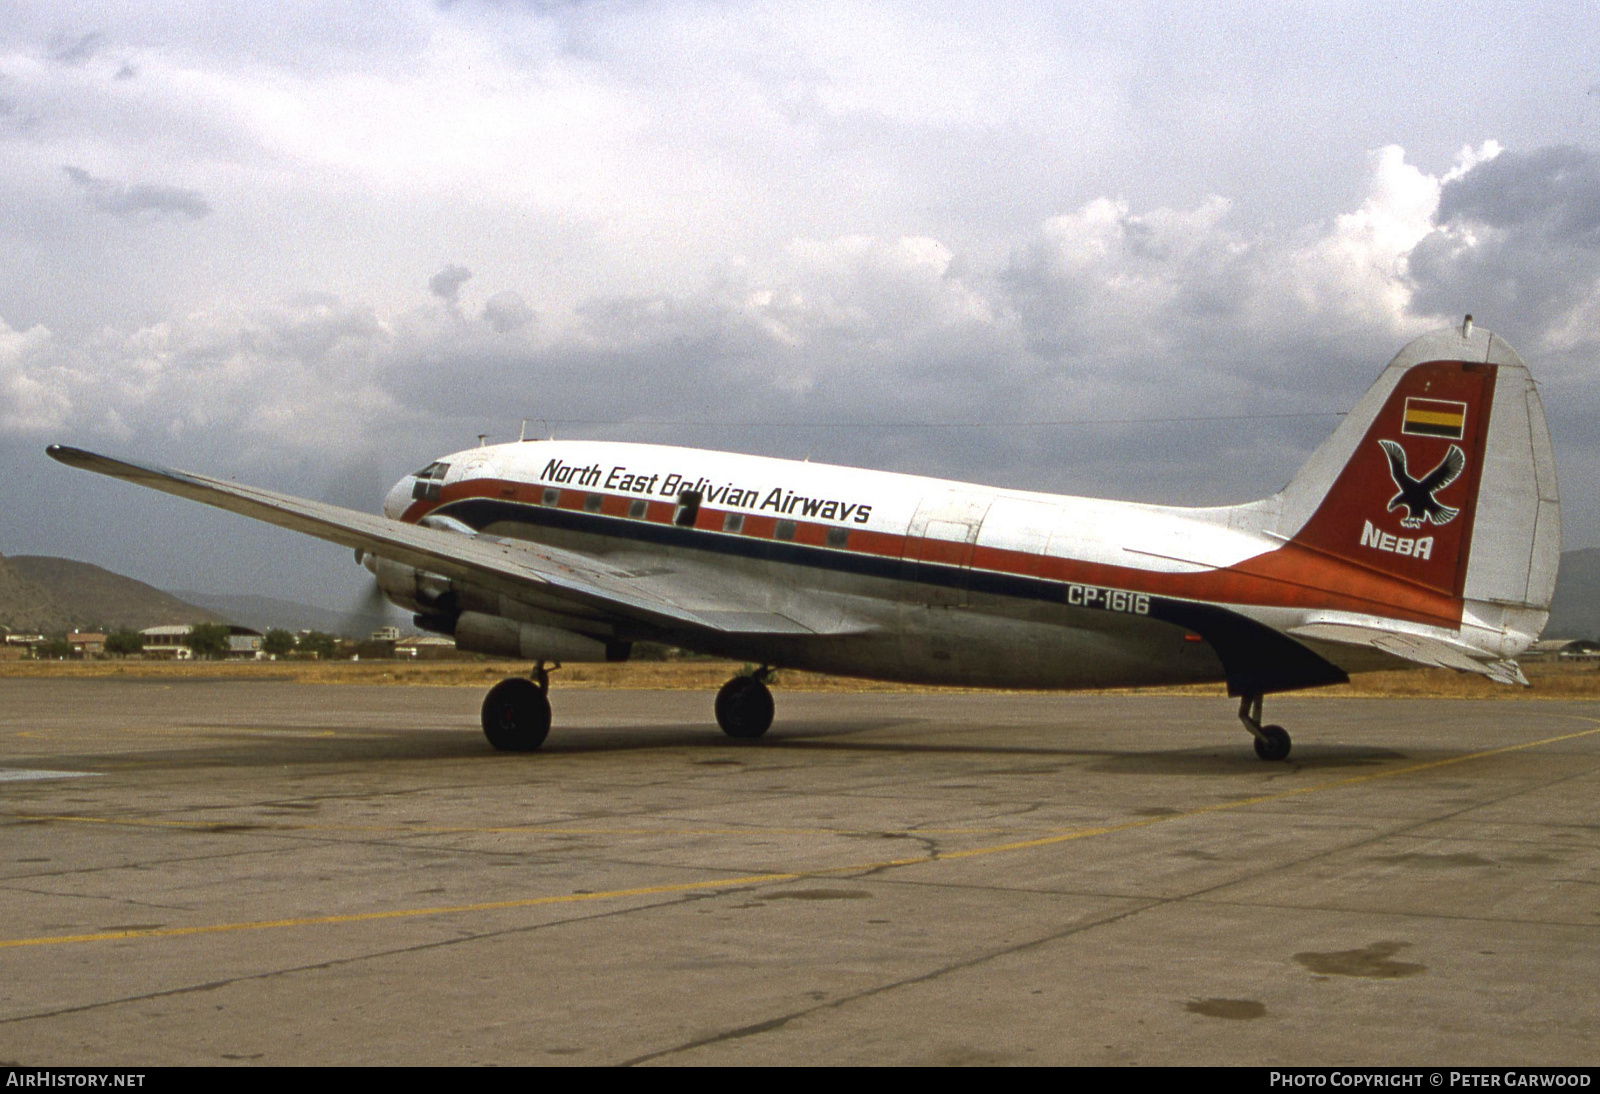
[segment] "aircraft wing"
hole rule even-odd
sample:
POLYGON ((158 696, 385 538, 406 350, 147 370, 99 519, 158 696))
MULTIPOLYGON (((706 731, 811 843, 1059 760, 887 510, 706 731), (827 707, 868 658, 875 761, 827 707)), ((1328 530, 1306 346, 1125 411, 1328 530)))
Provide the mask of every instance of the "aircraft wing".
POLYGON ((1401 659, 1432 667, 1440 667, 1480 674, 1500 683, 1527 685, 1528 681, 1515 661, 1486 659, 1472 654, 1467 646, 1432 637, 1346 623, 1314 623, 1288 629, 1288 633, 1299 638, 1374 649, 1401 659))
POLYGON ((526 542, 422 527, 363 512, 184 471, 128 462, 65 446, 49 446, 46 454, 66 465, 114 477, 313 536, 446 577, 474 582, 513 596, 530 593, 667 628, 690 627, 731 634, 817 634, 815 627, 739 599, 735 589, 718 594, 686 575, 622 569, 614 561, 526 542))

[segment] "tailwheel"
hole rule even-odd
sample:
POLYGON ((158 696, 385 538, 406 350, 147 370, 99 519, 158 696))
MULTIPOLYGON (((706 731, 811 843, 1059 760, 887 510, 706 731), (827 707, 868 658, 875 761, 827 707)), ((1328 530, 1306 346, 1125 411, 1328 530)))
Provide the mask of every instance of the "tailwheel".
POLYGON ((1273 762, 1286 760, 1290 753, 1292 745, 1291 737, 1283 727, 1276 725, 1261 726, 1263 699, 1262 695, 1245 695, 1241 700, 1238 717, 1254 738, 1254 748, 1259 758, 1265 761, 1273 762))
POLYGON ((1270 725, 1262 728, 1261 733, 1254 741, 1255 750, 1259 758, 1266 761, 1281 761, 1286 759, 1290 753, 1292 742, 1290 736, 1280 725, 1270 725))
POLYGON ((717 722, 724 732, 731 737, 749 739, 760 738, 772 724, 775 709, 772 695, 764 681, 768 670, 764 668, 755 675, 736 677, 726 683, 718 692, 714 708, 717 722))
POLYGON ((491 688, 484 700, 481 714, 483 731, 490 744, 497 750, 518 752, 537 750, 546 738, 552 721, 552 713, 546 692, 532 679, 518 677, 505 679, 491 688))

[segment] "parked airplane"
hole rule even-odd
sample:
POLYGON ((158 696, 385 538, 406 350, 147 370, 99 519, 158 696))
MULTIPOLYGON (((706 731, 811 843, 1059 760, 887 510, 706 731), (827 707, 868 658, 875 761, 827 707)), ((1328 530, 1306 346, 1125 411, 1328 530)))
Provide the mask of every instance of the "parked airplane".
POLYGON ((498 750, 537 749, 551 726, 547 667, 553 663, 627 659, 632 642, 651 640, 761 665, 729 681, 715 697, 716 721, 732 737, 760 737, 774 719, 767 675, 778 666, 908 682, 1051 689, 1225 681, 1262 759, 1285 759, 1291 740, 1281 726, 1261 724, 1264 694, 1347 681, 1349 672, 1421 664, 1474 672, 1505 683, 1527 683, 1513 658, 1537 638, 1547 618, 1560 550, 1559 507, 1550 439, 1537 391, 1515 351, 1468 319, 1461 327, 1430 333, 1406 346, 1284 490, 1260 502, 1211 508, 1182 508, 1052 495, 803 462, 644 444, 547 440, 483 446, 448 455, 396 483, 377 516, 176 470, 134 464, 59 445, 47 449, 52 458, 352 547, 389 599, 413 611, 420 627, 454 636, 459 649, 533 661, 533 673, 496 684, 482 704, 483 732, 498 750))

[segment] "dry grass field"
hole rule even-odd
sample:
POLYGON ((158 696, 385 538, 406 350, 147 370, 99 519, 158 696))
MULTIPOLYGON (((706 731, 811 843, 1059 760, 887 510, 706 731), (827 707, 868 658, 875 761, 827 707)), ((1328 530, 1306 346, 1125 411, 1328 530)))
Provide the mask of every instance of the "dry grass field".
MULTIPOLYGON (((105 660, 84 662, 0 661, 0 678, 148 678, 282 680, 310 684, 445 686, 483 688, 503 677, 527 672, 522 663, 479 661, 402 662, 378 661, 175 662, 171 661, 105 660)), ((1348 684, 1305 693, 1333 697, 1536 699, 1600 699, 1600 664, 1589 662, 1528 662, 1524 666, 1531 688, 1504 687, 1474 675, 1427 669, 1364 674, 1348 684)), ((696 660, 567 665, 552 674, 556 688, 714 690, 742 667, 738 663, 696 660)), ((927 692, 947 689, 867 681, 795 671, 781 671, 772 683, 776 689, 819 692, 927 692)), ((1222 685, 1164 688, 1117 689, 1112 693, 1223 695, 1222 685)))

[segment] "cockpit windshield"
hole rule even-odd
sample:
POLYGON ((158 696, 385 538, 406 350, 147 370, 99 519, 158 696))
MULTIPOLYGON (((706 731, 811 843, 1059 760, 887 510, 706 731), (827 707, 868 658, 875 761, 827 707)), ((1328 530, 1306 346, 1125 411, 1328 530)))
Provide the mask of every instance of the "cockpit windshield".
POLYGON ((449 464, 437 461, 415 473, 416 481, 413 488, 412 496, 413 500, 438 500, 444 479, 449 469, 449 464))

